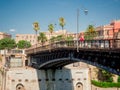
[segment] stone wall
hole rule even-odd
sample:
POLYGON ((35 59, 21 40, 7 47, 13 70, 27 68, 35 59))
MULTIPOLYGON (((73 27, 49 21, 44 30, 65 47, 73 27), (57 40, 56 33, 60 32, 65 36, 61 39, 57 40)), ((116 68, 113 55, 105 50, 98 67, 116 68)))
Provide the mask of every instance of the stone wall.
POLYGON ((3 85, 5 85, 5 89, 3 90, 79 90, 77 89, 84 90, 91 90, 90 85, 91 85, 90 82, 89 74, 87 73, 89 73, 89 69, 87 68, 80 68, 79 65, 74 67, 73 68, 73 64, 66 66, 65 68, 59 69, 40 70, 38 70, 31 68, 27 67, 29 68, 15 68, 9 69, 6 73, 6 84, 3 85), (20 88, 22 89, 19 89, 20 88))
POLYGON ((120 88, 103 88, 97 87, 92 85, 92 90, 120 90, 120 88))

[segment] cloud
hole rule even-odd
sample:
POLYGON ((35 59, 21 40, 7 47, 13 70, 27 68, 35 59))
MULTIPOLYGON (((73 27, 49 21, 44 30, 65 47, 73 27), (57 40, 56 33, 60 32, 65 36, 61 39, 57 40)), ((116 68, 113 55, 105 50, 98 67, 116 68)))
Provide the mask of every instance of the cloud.
POLYGON ((11 32, 15 32, 17 30, 13 29, 8 30, 11 32))

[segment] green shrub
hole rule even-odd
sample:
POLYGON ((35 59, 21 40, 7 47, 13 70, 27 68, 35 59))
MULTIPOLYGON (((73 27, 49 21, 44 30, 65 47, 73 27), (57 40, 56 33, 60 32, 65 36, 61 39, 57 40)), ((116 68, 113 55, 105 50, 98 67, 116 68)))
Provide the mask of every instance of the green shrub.
POLYGON ((107 71, 102 69, 98 69, 98 74, 97 72, 98 77, 97 75, 99 81, 104 82, 113 82, 113 74, 107 71))
POLYGON ((115 87, 120 87, 120 83, 107 82, 101 82, 93 80, 91 81, 93 85, 104 88, 115 87))
POLYGON ((113 77, 109 77, 107 81, 106 79, 106 82, 113 82, 113 77))
POLYGON ((120 81, 120 75, 117 80, 119 83, 120 81))

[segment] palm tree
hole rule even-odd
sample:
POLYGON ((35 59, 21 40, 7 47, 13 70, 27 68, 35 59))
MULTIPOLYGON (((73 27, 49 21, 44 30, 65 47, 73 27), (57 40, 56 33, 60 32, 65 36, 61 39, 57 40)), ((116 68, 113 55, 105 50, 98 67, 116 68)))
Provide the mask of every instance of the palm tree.
POLYGON ((59 18, 59 23, 62 28, 62 31, 65 25, 65 19, 62 17, 59 18))
POLYGON ((56 40, 56 37, 54 36, 53 35, 50 39, 50 40, 53 44, 56 40))
POLYGON ((65 40, 65 36, 63 35, 59 35, 56 37, 56 41, 61 41, 65 40))
POLYGON ((64 39, 68 42, 67 43, 68 46, 73 45, 72 40, 73 40, 73 36, 69 36, 64 39))
POLYGON ((51 25, 48 25, 48 29, 51 34, 53 33, 54 29, 54 28, 53 24, 49 24, 51 25))
POLYGON ((95 38, 97 34, 93 25, 89 25, 84 35, 85 40, 89 40, 94 39, 94 36, 95 38))
POLYGON ((87 29, 89 33, 90 31, 91 33, 96 31, 95 30, 95 29, 93 25, 89 25, 87 29))
MULTIPOLYGON (((48 25, 48 30, 52 36, 53 30, 54 32, 54 28, 53 24, 49 24, 51 25, 48 25)), ((51 38, 51 37, 50 36, 50 38, 51 38)))
POLYGON ((72 41, 73 40, 73 36, 68 36, 67 38, 66 36, 66 41, 72 41))
POLYGON ((43 45, 47 40, 47 38, 45 34, 46 33, 40 32, 38 37, 38 41, 40 41, 43 47, 43 45))
POLYGON ((37 37, 37 33, 39 29, 40 29, 39 24, 38 22, 34 22, 33 25, 33 29, 35 30, 36 36, 36 46, 37 44, 38 38, 37 37))
POLYGON ((50 42, 50 49, 51 47, 51 37, 54 30, 54 28, 53 24, 49 24, 51 25, 48 25, 48 30, 50 33, 51 34, 50 37, 49 42, 50 40, 49 44, 50 42))

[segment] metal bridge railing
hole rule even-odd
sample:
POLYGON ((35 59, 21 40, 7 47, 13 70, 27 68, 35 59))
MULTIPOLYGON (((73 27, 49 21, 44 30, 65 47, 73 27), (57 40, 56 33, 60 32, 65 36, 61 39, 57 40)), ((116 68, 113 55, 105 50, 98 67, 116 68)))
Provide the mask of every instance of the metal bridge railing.
POLYGON ((103 40, 89 40, 79 41, 74 40, 70 41, 62 41, 51 43, 46 45, 40 46, 37 45, 37 47, 31 48, 29 48, 25 50, 26 54, 30 54, 38 52, 47 50, 51 51, 52 49, 61 48, 77 48, 78 46, 79 50, 81 48, 85 49, 84 48, 86 49, 89 48, 93 49, 91 48, 98 49, 113 49, 120 48, 120 39, 108 39, 110 40, 105 39, 103 40), (78 45, 77 43, 78 42, 78 45))

